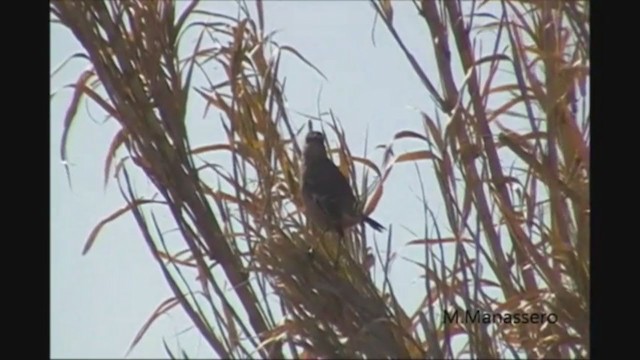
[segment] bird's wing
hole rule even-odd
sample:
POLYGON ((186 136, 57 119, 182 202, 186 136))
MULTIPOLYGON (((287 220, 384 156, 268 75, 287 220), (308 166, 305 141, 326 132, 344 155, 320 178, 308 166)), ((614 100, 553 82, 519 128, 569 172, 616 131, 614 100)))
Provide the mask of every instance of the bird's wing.
POLYGON ((303 185, 310 194, 317 198, 315 202, 322 201, 321 205, 329 211, 341 213, 345 206, 352 207, 355 203, 355 198, 351 188, 347 180, 337 167, 329 158, 315 160, 318 162, 311 164, 307 167, 303 185))

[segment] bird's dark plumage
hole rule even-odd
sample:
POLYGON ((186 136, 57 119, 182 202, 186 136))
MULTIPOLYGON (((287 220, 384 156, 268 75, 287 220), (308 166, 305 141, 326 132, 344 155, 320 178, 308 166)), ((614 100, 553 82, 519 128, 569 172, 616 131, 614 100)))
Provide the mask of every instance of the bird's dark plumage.
POLYGON ((308 219, 323 229, 335 230, 342 238, 345 229, 363 221, 379 232, 385 228, 373 219, 363 215, 357 207, 357 201, 347 180, 337 167, 327 155, 324 143, 324 134, 312 130, 307 136, 304 152, 304 161, 302 178, 302 195, 305 206, 305 211, 308 219))

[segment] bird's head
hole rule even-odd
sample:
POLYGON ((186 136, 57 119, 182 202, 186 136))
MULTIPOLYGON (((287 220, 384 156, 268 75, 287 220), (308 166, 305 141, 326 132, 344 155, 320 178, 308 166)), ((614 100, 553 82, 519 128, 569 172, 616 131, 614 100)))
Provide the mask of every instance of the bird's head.
POLYGON ((325 145, 325 138, 323 132, 314 131, 310 131, 306 136, 305 140, 304 155, 305 162, 317 158, 323 158, 327 157, 325 145))

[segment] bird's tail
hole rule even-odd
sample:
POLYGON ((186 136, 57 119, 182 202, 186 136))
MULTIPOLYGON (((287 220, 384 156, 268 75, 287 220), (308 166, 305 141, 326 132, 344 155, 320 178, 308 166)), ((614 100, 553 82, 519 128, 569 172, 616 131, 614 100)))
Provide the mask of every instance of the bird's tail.
POLYGON ((364 223, 365 222, 377 231, 381 231, 385 229, 385 227, 381 225, 381 224, 369 217, 365 216, 363 219, 364 223))

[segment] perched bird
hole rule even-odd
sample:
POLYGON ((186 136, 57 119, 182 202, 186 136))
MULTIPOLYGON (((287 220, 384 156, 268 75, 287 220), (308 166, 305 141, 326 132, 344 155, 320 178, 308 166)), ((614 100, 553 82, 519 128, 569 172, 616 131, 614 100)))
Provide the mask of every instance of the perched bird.
POLYGON ((335 231, 342 241, 344 234, 344 230, 363 221, 377 231, 381 231, 385 228, 378 222, 363 214, 359 208, 353 192, 346 178, 328 156, 325 146, 325 139, 323 133, 311 130, 306 136, 303 154, 302 187, 302 197, 307 219, 323 230, 335 231))

